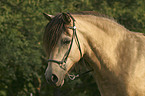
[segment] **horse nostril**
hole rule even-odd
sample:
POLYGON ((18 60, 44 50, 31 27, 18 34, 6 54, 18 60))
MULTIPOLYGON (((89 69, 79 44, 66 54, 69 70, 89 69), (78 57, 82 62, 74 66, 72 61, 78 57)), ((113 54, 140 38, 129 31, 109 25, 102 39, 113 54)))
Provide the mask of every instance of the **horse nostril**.
POLYGON ((56 83, 58 80, 57 76, 54 74, 53 73, 51 79, 53 83, 56 83))

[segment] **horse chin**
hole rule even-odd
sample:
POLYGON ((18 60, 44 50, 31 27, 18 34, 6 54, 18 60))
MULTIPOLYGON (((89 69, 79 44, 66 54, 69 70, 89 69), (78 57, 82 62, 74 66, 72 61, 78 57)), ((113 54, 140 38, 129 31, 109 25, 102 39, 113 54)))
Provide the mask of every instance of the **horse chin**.
POLYGON ((57 87, 62 87, 64 83, 64 80, 61 81, 63 82, 59 82, 54 85, 57 87))
POLYGON ((61 84, 62 87, 64 83, 64 79, 61 84))

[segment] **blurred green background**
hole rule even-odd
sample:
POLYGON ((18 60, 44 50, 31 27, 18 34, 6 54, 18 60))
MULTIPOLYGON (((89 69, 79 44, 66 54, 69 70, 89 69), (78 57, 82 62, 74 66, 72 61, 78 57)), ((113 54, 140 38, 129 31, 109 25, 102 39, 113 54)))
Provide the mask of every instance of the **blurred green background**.
POLYGON ((44 12, 55 15, 54 14, 62 12, 90 11, 96 11, 102 14, 106 14, 110 17, 113 17, 116 21, 132 31, 143 32, 145 33, 145 4, 144 0, 0 0, 0 96, 100 96, 97 86, 93 79, 91 75, 88 75, 80 78, 73 81, 66 79, 64 86, 61 88, 54 88, 47 84, 44 77, 44 73, 47 66, 47 64, 42 46, 42 37, 45 27, 48 22, 42 14, 44 12))

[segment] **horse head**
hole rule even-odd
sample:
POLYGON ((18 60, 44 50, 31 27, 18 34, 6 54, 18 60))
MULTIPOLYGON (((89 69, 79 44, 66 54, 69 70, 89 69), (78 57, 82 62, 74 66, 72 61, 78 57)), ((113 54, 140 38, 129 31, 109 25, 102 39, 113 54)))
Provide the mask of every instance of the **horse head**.
MULTIPOLYGON (((81 41, 79 34, 76 34, 75 19, 68 13, 62 13, 55 16, 49 15, 45 13, 44 12, 44 16, 49 20, 49 22, 46 27, 45 30, 43 38, 44 48, 47 54, 48 60, 48 66, 45 73, 46 80, 51 84, 57 86, 62 86, 64 82, 65 75, 68 74, 69 71, 75 63, 79 61, 82 57, 84 52, 83 47, 83 43, 79 42, 80 41, 81 41), (79 37, 79 41, 78 39, 79 37)), ((74 78, 74 77, 75 76, 71 77, 74 78)))

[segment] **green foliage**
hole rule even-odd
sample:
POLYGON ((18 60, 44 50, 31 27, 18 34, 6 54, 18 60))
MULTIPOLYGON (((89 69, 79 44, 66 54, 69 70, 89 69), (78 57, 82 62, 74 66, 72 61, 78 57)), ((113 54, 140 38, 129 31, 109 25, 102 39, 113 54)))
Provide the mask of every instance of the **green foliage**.
MULTIPOLYGON (((0 59, 0 81, 1 81, 0 85, 0 89, 4 91, 6 95, 9 96, 14 96, 18 95, 22 96, 22 94, 29 94, 29 92, 34 92, 36 93, 38 85, 34 83, 39 81, 36 79, 40 78, 39 74, 38 74, 42 65, 41 56, 42 56, 41 49, 40 39, 42 27, 41 26, 41 22, 37 23, 37 20, 41 20, 41 16, 36 15, 35 11, 32 13, 33 10, 30 5, 24 2, 20 2, 20 3, 12 1, 6 1, 2 0, 4 1, 0 1, 1 7, 0 13, 2 13, 1 16, 2 19, 0 21, 1 25, 0 26, 0 54, 1 52, 0 59), (28 9, 26 11, 25 7, 26 8, 28 9)), ((3 94, 4 92, 0 92, 2 93, 3 94)))
POLYGON ((83 77, 74 81, 66 80, 65 85, 61 88, 54 88, 49 86, 46 82, 44 77, 44 73, 47 63, 44 58, 45 56, 42 49, 42 36, 45 25, 49 22, 43 17, 42 12, 46 12, 50 14, 55 14, 60 12, 91 11, 96 11, 107 15, 116 19, 119 23, 123 25, 127 28, 133 31, 144 32, 145 34, 145 5, 144 0, 113 0, 0 0, 0 96, 29 96, 31 92, 35 96, 59 96, 55 93, 59 93, 63 96, 73 96, 77 94, 77 96, 98 96, 100 95, 97 90, 97 86, 93 80, 91 76, 83 77))

